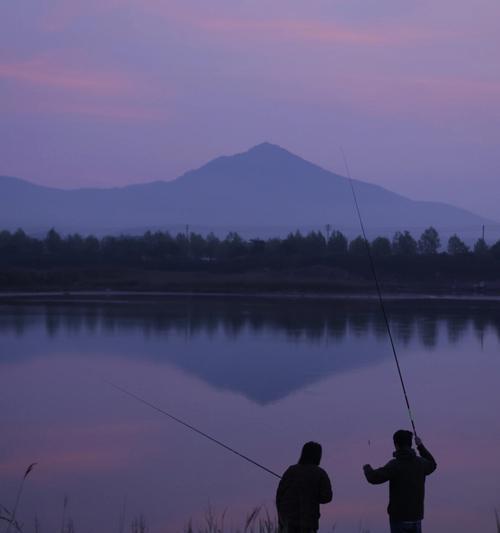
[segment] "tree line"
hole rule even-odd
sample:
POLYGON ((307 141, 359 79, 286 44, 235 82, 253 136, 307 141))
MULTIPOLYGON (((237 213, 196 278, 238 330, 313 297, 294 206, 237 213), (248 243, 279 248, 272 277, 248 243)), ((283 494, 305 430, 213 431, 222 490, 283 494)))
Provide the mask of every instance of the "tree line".
POLYGON ((173 235, 168 232, 147 232, 139 236, 126 235, 98 237, 73 234, 62 236, 53 228, 42 238, 31 237, 22 230, 0 232, 0 268, 16 267, 37 269, 50 268, 128 268, 194 271, 198 270, 219 271, 241 271, 261 268, 276 269, 321 265, 343 269, 364 276, 368 274, 367 243, 378 268, 396 277, 406 276, 421 277, 451 274, 461 277, 482 276, 490 279, 496 277, 500 266, 500 240, 490 246, 480 237, 471 248, 456 234, 450 237, 444 248, 436 228, 428 227, 417 239, 408 231, 396 232, 392 239, 380 236, 368 243, 360 236, 350 240, 340 231, 327 232, 313 231, 306 234, 296 231, 283 238, 245 239, 233 231, 222 239, 211 233, 205 236, 192 231, 173 235))

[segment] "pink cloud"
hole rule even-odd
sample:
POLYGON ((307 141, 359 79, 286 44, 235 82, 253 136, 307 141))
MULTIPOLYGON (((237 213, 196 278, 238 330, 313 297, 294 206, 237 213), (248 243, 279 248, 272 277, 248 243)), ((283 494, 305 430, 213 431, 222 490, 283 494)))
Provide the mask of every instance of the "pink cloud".
POLYGON ((148 107, 140 104, 134 104, 114 102, 110 101, 100 102, 83 101, 72 98, 60 99, 62 98, 53 98, 27 103, 25 100, 11 101, 4 110, 0 104, 3 113, 26 114, 69 115, 76 115, 115 120, 136 121, 157 121, 166 119, 169 111, 162 107, 156 108, 152 106, 148 107))
POLYGON ((344 26, 329 22, 300 20, 253 20, 221 18, 213 19, 198 20, 196 25, 203 29, 218 32, 237 33, 238 35, 265 36, 273 40, 281 40, 285 39, 307 41, 343 43, 357 45, 384 45, 412 41, 426 37, 427 36, 416 32, 404 31, 391 32, 383 30, 378 31, 344 26))
POLYGON ((111 93, 118 91, 129 91, 133 88, 131 83, 125 76, 115 73, 90 71, 86 71, 59 64, 45 57, 37 57, 31 60, 6 63, 0 63, 0 78, 10 79, 19 82, 34 85, 54 87, 72 90, 111 93))
POLYGON ((137 105, 113 105, 85 104, 69 103, 58 105, 52 109, 46 108, 46 112, 56 112, 68 114, 86 115, 90 116, 120 120, 130 120, 147 121, 162 120, 166 118, 165 110, 148 109, 137 105))
POLYGON ((69 2, 66 0, 60 0, 57 2, 53 2, 50 8, 40 19, 40 27, 43 31, 54 32, 65 30, 79 18, 86 15, 94 16, 100 16, 104 13, 108 12, 117 7, 121 7, 126 2, 123 0, 87 0, 84 2, 69 2))
MULTIPOLYGON (((376 27, 356 26, 330 21, 302 18, 290 19, 278 17, 262 19, 242 17, 237 10, 231 9, 235 14, 234 16, 225 15, 214 17, 214 8, 209 4, 201 4, 194 8, 181 2, 154 0, 128 0, 127 5, 141 12, 187 27, 191 27, 214 34, 227 34, 253 38, 257 35, 259 39, 266 38, 272 41, 292 40, 296 42, 342 43, 353 45, 383 45, 406 44, 432 40, 449 38, 451 33, 440 28, 439 32, 432 32, 425 26, 388 27, 382 26, 376 27)), ((116 7, 116 0, 103 0, 108 9, 116 7)))
POLYGON ((169 88, 155 83, 147 83, 143 80, 119 72, 69 66, 63 58, 50 58, 46 56, 39 56, 25 61, 0 62, 0 79, 6 80, 15 84, 16 90, 10 92, 9 97, 4 97, 0 105, 4 112, 24 114, 28 113, 71 114, 121 120, 158 120, 166 118, 168 105, 173 93, 169 88))

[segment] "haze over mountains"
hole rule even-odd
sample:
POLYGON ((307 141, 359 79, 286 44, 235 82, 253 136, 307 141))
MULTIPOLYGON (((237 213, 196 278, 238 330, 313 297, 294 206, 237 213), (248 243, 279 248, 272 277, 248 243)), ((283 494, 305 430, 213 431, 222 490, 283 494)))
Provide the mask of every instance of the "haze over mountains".
MULTIPOLYGON (((171 181, 160 181, 120 188, 63 190, 36 185, 16 178, 0 177, 0 229, 14 230, 20 228, 32 233, 43 232, 53 227, 62 232, 97 233, 140 232, 150 229, 180 230, 188 223, 193 230, 223 233, 233 230, 248 236, 282 235, 293 230, 323 229, 328 223, 350 235, 360 233, 348 180, 309 162, 276 145, 263 143, 241 154, 220 157, 171 181)), ((492 222, 465 210, 438 202, 415 201, 370 183, 353 180, 365 223, 371 235, 406 229, 416 232, 430 225, 445 233, 463 233, 472 227, 477 235, 482 224, 492 222)))

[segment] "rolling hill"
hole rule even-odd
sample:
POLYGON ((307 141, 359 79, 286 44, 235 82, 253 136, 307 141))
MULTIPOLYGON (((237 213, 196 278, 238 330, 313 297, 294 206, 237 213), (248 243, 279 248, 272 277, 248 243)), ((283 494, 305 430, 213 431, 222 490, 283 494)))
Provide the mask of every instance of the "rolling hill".
MULTIPOLYGON (((230 230, 264 236, 302 229, 323 228, 327 223, 350 234, 357 233, 359 228, 348 180, 303 159, 276 145, 263 143, 243 153, 216 158, 200 168, 188 172, 176 179, 109 189, 89 188, 65 190, 41 186, 13 177, 0 177, 0 228, 11 230, 22 228, 30 233, 43 232, 53 227, 62 232, 98 233, 137 232, 152 229, 180 230, 188 223, 193 230, 223 232, 230 230)), ((431 225, 446 233, 470 227, 478 228, 489 221, 468 211, 443 203, 412 200, 376 185, 354 179, 354 185, 366 225, 372 235, 404 229, 416 230, 431 225)))

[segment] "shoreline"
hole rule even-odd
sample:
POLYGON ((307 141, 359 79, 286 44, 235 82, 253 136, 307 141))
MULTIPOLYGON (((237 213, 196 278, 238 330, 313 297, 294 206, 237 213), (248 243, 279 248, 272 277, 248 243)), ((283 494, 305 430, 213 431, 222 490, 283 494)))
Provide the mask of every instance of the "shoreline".
MULTIPOLYGON (((378 294, 356 291, 325 292, 321 293, 310 291, 190 291, 184 290, 178 291, 140 290, 136 291, 124 290, 96 290, 24 291, 17 290, 13 291, 0 291, 0 304, 17 303, 126 303, 133 303, 139 301, 166 301, 174 299, 226 299, 235 300, 239 299, 313 301, 378 302, 378 294)), ((459 302, 500 303, 500 294, 482 294, 462 292, 449 293, 415 292, 406 291, 396 292, 383 292, 383 300, 390 302, 409 302, 414 301, 431 302, 459 302)))
MULTIPOLYGON (((318 266, 303 269, 269 270, 237 272, 176 271, 115 269, 77 269, 0 270, 0 299, 53 298, 57 299, 98 298, 105 300, 112 298, 127 299, 148 298, 153 299, 179 297, 200 297, 249 298, 331 300, 368 300, 377 299, 376 287, 373 280, 368 274, 364 277, 347 272, 318 266)), ((430 279, 414 279, 378 276, 384 300, 430 300, 434 299, 463 300, 500 300, 500 279, 460 279, 441 276, 430 279)))

